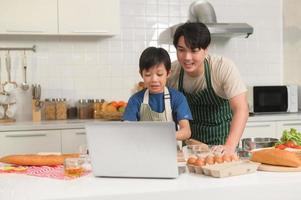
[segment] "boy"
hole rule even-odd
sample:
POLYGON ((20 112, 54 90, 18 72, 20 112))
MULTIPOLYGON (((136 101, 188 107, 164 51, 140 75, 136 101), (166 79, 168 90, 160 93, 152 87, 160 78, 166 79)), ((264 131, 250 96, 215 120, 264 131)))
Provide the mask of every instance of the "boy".
POLYGON ((138 92, 131 96, 129 100, 123 116, 123 120, 128 121, 174 121, 179 126, 179 130, 177 130, 176 139, 179 140, 187 140, 191 135, 189 120, 192 120, 192 115, 186 99, 183 94, 174 89, 165 87, 167 79, 170 75, 171 63, 170 58, 166 50, 162 48, 150 47, 143 51, 140 57, 139 64, 139 72, 143 79, 146 89, 138 92))

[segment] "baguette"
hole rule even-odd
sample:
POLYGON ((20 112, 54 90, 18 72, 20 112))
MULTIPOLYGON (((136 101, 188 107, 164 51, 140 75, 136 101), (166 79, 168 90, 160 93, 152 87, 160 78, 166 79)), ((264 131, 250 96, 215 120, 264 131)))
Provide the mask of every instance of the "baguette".
POLYGON ((284 150, 277 149, 273 148, 274 149, 266 149, 260 150, 253 152, 250 160, 256 162, 267 164, 280 166, 295 167, 300 167, 301 165, 301 161, 297 155, 295 153, 284 150))
POLYGON ((45 155, 29 154, 26 154, 22 155, 11 155, 0 158, 0 162, 11 164, 27 166, 48 166, 61 165, 64 163, 64 159, 67 158, 74 158, 79 157, 79 154, 71 154, 51 155, 45 155))

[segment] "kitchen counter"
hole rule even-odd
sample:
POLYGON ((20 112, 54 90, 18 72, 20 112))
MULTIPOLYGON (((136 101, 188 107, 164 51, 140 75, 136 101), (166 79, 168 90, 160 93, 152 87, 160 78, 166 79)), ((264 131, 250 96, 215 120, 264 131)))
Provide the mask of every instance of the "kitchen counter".
MULTIPOLYGON (((84 128, 85 123, 89 122, 102 121, 99 119, 95 120, 91 119, 89 120, 53 120, 37 122, 32 122, 30 121, 24 122, 4 123, 0 124, 0 132, 3 131, 17 131, 38 130, 45 130, 66 129, 79 129, 84 128)), ((301 120, 301 112, 297 113, 293 113, 275 114, 260 114, 254 115, 249 117, 248 122, 253 122, 274 121, 282 121, 297 120, 301 120)))
POLYGON ((142 200, 154 199, 158 200, 165 199, 179 200, 188 199, 227 199, 231 200, 240 199, 248 200, 261 199, 270 199, 277 200, 279 199, 300 200, 300 190, 298 186, 301 184, 301 172, 280 173, 272 172, 256 172, 256 173, 238 176, 223 178, 214 178, 201 175, 191 174, 186 173, 181 175, 176 179, 140 179, 118 178, 96 178, 91 175, 73 180, 57 180, 17 174, 0 174, 0 199, 7 200, 35 200, 40 199, 91 200, 101 199, 102 200, 117 199, 128 200, 142 200))
POLYGON ((87 123, 88 122, 103 121, 99 119, 95 120, 92 119, 88 120, 80 120, 74 119, 76 120, 53 120, 37 122, 28 121, 20 122, 6 123, 0 124, 0 132, 3 131, 18 131, 37 130, 47 130, 66 129, 79 129, 84 128, 86 122, 87 123))

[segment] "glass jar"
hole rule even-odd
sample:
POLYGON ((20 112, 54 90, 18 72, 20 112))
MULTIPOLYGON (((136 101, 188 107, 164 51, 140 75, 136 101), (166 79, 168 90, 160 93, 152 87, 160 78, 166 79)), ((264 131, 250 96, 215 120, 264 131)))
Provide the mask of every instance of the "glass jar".
POLYGON ((86 119, 88 118, 88 114, 89 108, 88 103, 86 99, 80 99, 78 102, 78 118, 81 119, 86 119))
POLYGON ((58 99, 56 103, 56 119, 59 120, 66 120, 67 118, 67 108, 66 99, 58 99))
POLYGON ((78 113, 77 115, 78 111, 77 108, 74 102, 72 101, 70 101, 67 105, 67 118, 70 119, 74 119, 78 118, 78 113))
POLYGON ((51 99, 45 99, 44 107, 45 109, 45 120, 55 120, 56 118, 56 104, 55 99, 49 100, 51 99))

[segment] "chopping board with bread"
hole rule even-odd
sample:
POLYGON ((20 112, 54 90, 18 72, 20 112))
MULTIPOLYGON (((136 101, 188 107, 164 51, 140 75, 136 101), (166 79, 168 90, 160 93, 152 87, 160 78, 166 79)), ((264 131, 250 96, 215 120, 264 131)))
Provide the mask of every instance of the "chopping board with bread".
POLYGON ((256 162, 261 163, 257 170, 265 171, 278 172, 296 172, 301 171, 301 133, 294 129, 290 129, 289 131, 285 130, 279 142, 273 147, 269 148, 265 148, 253 151, 250 160, 256 162))

